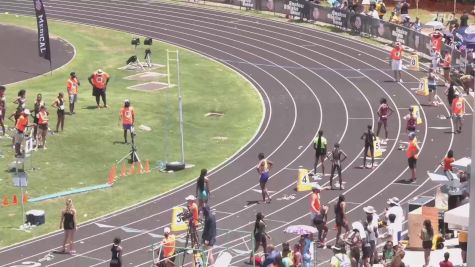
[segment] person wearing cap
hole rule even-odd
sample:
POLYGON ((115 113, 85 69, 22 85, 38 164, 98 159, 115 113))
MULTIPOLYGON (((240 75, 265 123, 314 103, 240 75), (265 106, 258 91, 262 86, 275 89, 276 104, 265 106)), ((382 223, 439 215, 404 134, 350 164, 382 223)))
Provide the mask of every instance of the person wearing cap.
POLYGON ((335 142, 333 150, 327 156, 330 160, 332 164, 331 170, 330 179, 331 190, 333 190, 333 179, 335 172, 336 171, 337 171, 339 180, 339 184, 340 190, 344 189, 342 182, 342 163, 347 157, 346 153, 341 149, 340 148, 340 144, 335 142))
POLYGON ((268 198, 267 203, 271 203, 271 198, 267 190, 266 185, 267 182, 270 176, 270 169, 272 168, 273 164, 270 160, 266 159, 264 153, 260 152, 258 155, 259 162, 256 168, 259 175, 260 175, 259 180, 263 202, 266 202, 266 197, 268 198))
POLYGON ((57 109, 57 116, 56 133, 60 132, 59 131, 59 127, 61 127, 61 131, 65 130, 64 129, 65 113, 64 96, 62 92, 59 92, 58 96, 57 97, 51 106, 57 109))
POLYGON ((198 207, 195 201, 196 200, 195 196, 191 195, 190 195, 184 199, 187 201, 187 206, 188 210, 191 214, 191 218, 190 218, 188 227, 189 227, 191 235, 191 241, 192 247, 194 247, 199 246, 199 242, 197 229, 199 225, 199 212, 198 207))
POLYGON ((171 234, 170 228, 165 226, 164 231, 164 237, 162 241, 161 242, 161 251, 159 246, 158 250, 159 254, 159 262, 157 263, 157 267, 159 267, 174 266, 175 256, 176 238, 174 234, 171 234))
POLYGON ((411 171, 411 177, 409 181, 409 182, 414 183, 415 183, 416 179, 416 169, 417 161, 420 151, 420 149, 417 143, 416 133, 414 132, 410 132, 408 136, 409 140, 408 141, 408 147, 406 153, 406 155, 408 159, 408 164, 409 168, 411 171))
POLYGON ((103 107, 107 108, 106 97, 106 91, 108 83, 110 79, 110 77, 107 73, 100 69, 99 69, 93 73, 88 79, 89 83, 93 86, 93 91, 92 95, 95 96, 96 100, 97 108, 101 108, 100 103, 100 98, 102 98, 103 103, 103 107))
POLYGON ((315 222, 322 221, 324 220, 323 216, 321 212, 320 192, 327 189, 326 187, 323 187, 316 183, 312 186, 311 202, 310 209, 310 214, 312 225, 315 225, 315 222))
MULTIPOLYGON (((395 225, 395 229, 397 232, 397 242, 401 241, 402 237, 401 235, 402 233, 402 229, 403 223, 405 219, 404 211, 403 210, 399 203, 400 202, 399 198, 395 197, 388 199, 387 203, 388 205, 385 212, 385 216, 386 220, 389 220, 389 216, 394 213, 395 217, 394 223, 395 225)), ((393 243, 396 244, 398 243, 393 243)))
POLYGON ((345 244, 342 242, 337 242, 332 248, 334 254, 331 259, 330 263, 332 267, 350 267, 351 265, 351 261, 347 254, 346 253, 345 244))
POLYGON ((124 102, 124 106, 120 109, 119 116, 119 124, 122 123, 124 138, 124 144, 127 144, 127 131, 131 132, 130 133, 132 144, 134 143, 134 131, 135 115, 135 111, 133 107, 131 105, 129 100, 125 98, 124 102))
POLYGON ((80 86, 80 82, 78 78, 77 77, 75 72, 71 72, 70 75, 69 79, 67 81, 67 88, 69 99, 69 107, 70 115, 75 114, 74 110, 75 104, 77 101, 78 87, 80 86))
POLYGON ((363 208, 363 209, 366 214, 366 221, 367 225, 366 229, 367 235, 367 239, 366 239, 370 246, 369 250, 363 253, 363 258, 365 258, 365 254, 369 259, 369 263, 373 265, 374 261, 377 257, 376 243, 379 237, 378 224, 379 217, 378 216, 373 206, 368 206, 363 208))
POLYGON ((204 208, 203 206, 203 214, 205 219, 204 224, 204 226, 202 234, 202 241, 204 245, 208 251, 207 253, 208 257, 208 262, 207 266, 214 265, 214 258, 212 250, 216 240, 216 220, 215 216, 210 210, 209 206, 205 206, 204 208))
POLYGON ((452 112, 452 116, 454 124, 455 132, 457 133, 461 133, 463 124, 462 121, 463 121, 463 117, 465 113, 465 100, 456 89, 455 93, 455 97, 452 102, 451 105, 452 112))
POLYGON ((20 157, 22 156, 21 149, 21 145, 24 139, 24 134, 25 130, 29 125, 28 116, 29 118, 30 113, 29 109, 24 109, 18 119, 16 123, 16 131, 14 140, 15 142, 15 157, 20 157))
POLYGON ((395 47, 391 50, 390 55, 391 66, 393 71, 394 71, 394 76, 395 82, 402 82, 401 76, 402 66, 403 49, 401 44, 400 42, 396 42, 395 47))

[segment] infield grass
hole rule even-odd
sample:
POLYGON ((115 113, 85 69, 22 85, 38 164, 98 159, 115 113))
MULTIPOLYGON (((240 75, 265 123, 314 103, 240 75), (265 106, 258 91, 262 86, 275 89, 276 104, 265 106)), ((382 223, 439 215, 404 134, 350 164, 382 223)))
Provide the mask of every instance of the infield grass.
MULTIPOLYGON (((62 69, 53 72, 52 76, 47 75, 7 87, 7 114, 13 113, 15 107, 12 103, 19 89, 27 88, 27 107, 31 109, 37 93, 42 93, 50 112, 50 128, 54 129, 56 122, 56 111, 50 106, 60 90, 65 94, 66 81, 71 71, 75 71, 81 82, 80 92, 75 115, 66 117, 64 132, 47 137, 48 149, 33 153, 35 171, 28 171, 29 181, 27 193, 30 198, 82 187, 106 183, 110 166, 129 152, 131 146, 119 143, 123 141, 122 129, 118 124, 118 114, 125 98, 130 99, 137 112, 137 126, 142 124, 151 127, 151 131, 137 130, 136 144, 142 161, 149 160, 152 168, 156 166, 158 161, 167 159, 171 161, 180 159, 177 96, 177 88, 155 92, 142 92, 130 90, 125 88, 141 82, 124 80, 123 78, 134 73, 118 70, 133 53, 133 48, 130 44, 131 34, 116 31, 58 22, 51 20, 49 34, 63 38, 75 46, 77 53, 73 61, 62 69), (107 96, 109 109, 96 109, 87 78, 96 68, 102 68, 111 75, 107 96)), ((229 157, 250 140, 256 131, 262 118, 262 109, 260 98, 250 83, 227 67, 191 52, 154 40, 152 48, 154 62, 165 65, 166 49, 179 50, 183 98, 186 161, 197 166, 184 171, 170 174, 153 170, 151 174, 129 176, 118 180, 112 189, 103 190, 72 196, 79 216, 80 223, 163 193, 197 177, 201 168, 211 169, 229 157), (220 118, 204 117, 207 112, 220 112, 225 114, 220 118)), ((17 230, 22 220, 20 206, 0 207, 0 248, 59 229, 60 210, 64 207, 64 197, 34 204, 26 203, 26 210, 41 209, 46 211, 46 224, 36 228, 29 233, 17 230)), ((16 25, 33 29, 36 27, 34 18, 1 14, 0 23, 16 25)), ((11 199, 13 194, 19 195, 19 189, 12 186, 12 173, 5 172, 0 178, 0 195, 11 199)), ((0 160, 4 170, 14 160, 11 139, 2 138, 0 144, 6 158, 0 160)), ((138 56, 143 57, 144 46, 138 47, 138 56)), ((167 72, 165 67, 158 72, 167 72)), ((12 127, 13 123, 7 121, 8 126, 12 127)), ((120 165, 116 171, 120 174, 120 165)), ((177 79, 174 73, 172 80, 177 79)))

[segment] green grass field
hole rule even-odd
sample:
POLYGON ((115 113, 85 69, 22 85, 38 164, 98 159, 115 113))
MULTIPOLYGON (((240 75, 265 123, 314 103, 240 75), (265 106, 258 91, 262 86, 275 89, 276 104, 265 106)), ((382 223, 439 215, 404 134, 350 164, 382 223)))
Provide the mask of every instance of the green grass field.
MULTIPOLYGON (((117 70, 134 51, 130 43, 132 35, 115 31, 50 21, 50 35, 64 38, 76 47, 77 55, 69 65, 48 76, 37 78, 7 87, 7 113, 11 114, 16 106, 12 103, 19 89, 27 88, 27 107, 31 109, 37 93, 43 93, 43 100, 50 106, 60 90, 66 94, 65 83, 70 71, 75 71, 82 82, 75 116, 66 116, 65 131, 47 138, 48 149, 33 153, 35 171, 29 171, 29 186, 27 191, 30 198, 87 186, 106 183, 110 166, 129 152, 131 146, 113 143, 123 141, 122 129, 118 125, 118 113, 124 98, 130 98, 137 114, 136 125, 143 124, 152 128, 150 132, 138 130, 136 142, 141 160, 150 160, 152 169, 161 160, 177 161, 180 157, 178 126, 177 89, 154 92, 129 91, 126 87, 140 82, 121 79, 133 73, 117 70), (95 70, 100 67, 112 75, 107 94, 109 109, 94 109, 95 104, 87 78, 95 70)), ((201 167, 211 169, 229 157, 250 140, 256 131, 262 118, 262 108, 259 96, 250 83, 225 66, 183 49, 155 41, 152 47, 154 63, 165 64, 166 49, 179 50, 184 107, 185 152, 187 162, 196 165, 195 168, 172 174, 155 171, 147 175, 123 177, 110 189, 72 196, 79 215, 79 223, 152 197, 176 187, 198 176, 201 167), (221 112, 225 114, 220 118, 204 117, 207 112, 221 112), (213 137, 225 137, 228 139, 217 139, 213 137)), ((0 207, 0 248, 8 245, 56 230, 59 225, 60 211, 64 204, 64 199, 56 199, 35 204, 27 203, 26 209, 45 209, 47 223, 29 233, 17 231, 22 219, 20 206, 0 207)), ((5 171, 0 180, 0 196, 8 196, 10 201, 13 194, 19 194, 19 189, 12 186, 12 174, 5 171)), ((11 24, 35 29, 35 19, 31 17, 19 17, 1 14, 0 23, 11 24)), ((13 159, 10 139, 4 138, 0 142, 5 158, 1 160, 4 171, 13 159)), ((50 128, 54 129, 56 122, 56 112, 50 107, 50 128)), ((138 47, 138 56, 143 55, 144 47, 138 47)), ((167 72, 165 67, 158 72, 167 72)), ((172 74, 172 81, 177 77, 172 74)), ((14 124, 7 122, 10 127, 14 124)))

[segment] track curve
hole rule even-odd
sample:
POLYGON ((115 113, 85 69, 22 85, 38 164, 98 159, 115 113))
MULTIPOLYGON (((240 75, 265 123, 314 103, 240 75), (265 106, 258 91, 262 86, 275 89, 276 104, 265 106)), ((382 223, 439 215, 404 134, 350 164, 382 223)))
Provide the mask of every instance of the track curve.
MULTIPOLYGON (((308 193, 294 193, 295 169, 301 165, 310 168, 313 164, 312 141, 319 129, 323 129, 330 142, 339 142, 349 157, 343 176, 347 183, 345 193, 349 202, 349 218, 354 221, 361 218, 361 207, 372 204, 378 211, 384 208, 386 199, 395 195, 406 200, 432 188, 421 175, 416 185, 402 185, 394 182, 408 176, 404 153, 397 150, 398 141, 405 141, 403 116, 408 105, 417 105, 426 100, 416 97, 410 90, 417 82, 415 74, 406 75, 404 85, 385 81, 391 80, 391 72, 387 68, 385 50, 329 33, 284 23, 231 13, 210 10, 189 6, 177 6, 162 2, 140 1, 132 4, 125 0, 99 1, 48 0, 47 9, 50 18, 116 29, 147 36, 183 47, 217 60, 236 70, 253 83, 262 95, 266 109, 263 126, 253 141, 225 165, 210 173, 214 188, 210 205, 217 210, 218 227, 251 231, 251 222, 257 211, 262 211, 268 218, 268 228, 275 244, 293 237, 279 232, 290 223, 308 223, 308 193), (391 120, 390 137, 386 151, 377 168, 370 170, 356 169, 361 163, 362 144, 359 139, 367 124, 375 124, 375 111, 382 96, 388 98, 398 117, 391 120), (268 189, 274 191, 272 204, 246 205, 247 201, 259 200, 260 194, 253 191, 259 188, 254 170, 258 152, 264 152, 276 163, 268 189), (284 195, 296 195, 293 201, 276 200, 284 195), (75 16, 70 16, 71 6, 75 6, 75 16)), ((192 183, 148 202, 80 226, 76 237, 78 256, 55 257, 47 266, 104 266, 108 263, 110 242, 117 234, 123 238, 125 263, 135 266, 149 265, 151 257, 147 250, 151 243, 158 240, 150 235, 158 236, 169 222, 171 208, 183 202, 184 197, 195 191, 192 183), (125 232, 121 226, 140 230, 140 232, 125 232), (114 226, 103 230, 96 223, 114 226)), ((424 123, 419 133, 422 149, 418 171, 433 170, 449 148, 456 149, 458 155, 469 155, 469 146, 464 146, 465 137, 458 138, 427 126, 452 127, 451 122, 439 120, 436 115, 448 113, 446 108, 423 108, 422 112, 424 123)), ((13 265, 27 261, 36 261, 61 243, 61 232, 50 235, 0 250, 0 267, 13 265)), ((14 13, 33 15, 29 2, 7 0, 0 3, 0 9, 14 13)), ((245 250, 243 243, 247 236, 235 234, 219 238, 217 244, 245 250)), ((331 191, 322 193, 323 202, 331 202, 340 192, 331 191)), ((319 263, 324 265, 329 256, 328 251, 319 253, 319 263)), ((241 265, 248 255, 236 255, 233 265, 241 265)), ((465 130, 471 128, 466 122, 465 130)))

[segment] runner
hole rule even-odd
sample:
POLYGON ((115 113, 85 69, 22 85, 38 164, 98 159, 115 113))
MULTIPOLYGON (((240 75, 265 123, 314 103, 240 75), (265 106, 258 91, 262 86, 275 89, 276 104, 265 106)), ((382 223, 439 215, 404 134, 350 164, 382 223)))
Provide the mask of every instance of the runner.
POLYGON ((76 231, 77 227, 77 213, 72 201, 72 199, 66 199, 65 207, 62 211, 61 219, 59 229, 64 228, 64 239, 61 251, 58 252, 62 253, 66 253, 66 245, 69 244, 69 253, 74 255, 76 251, 75 251, 73 247, 74 243, 74 235, 76 231))
POLYGON ((207 169, 202 169, 199 176, 197 180, 196 189, 196 195, 198 199, 198 206, 201 210, 202 209, 206 206, 209 198, 210 193, 209 186, 209 181, 208 177, 206 177, 207 173, 207 169))
POLYGON ((67 81, 67 88, 69 99, 69 107, 70 115, 75 114, 74 110, 75 106, 75 104, 77 101, 78 87, 80 86, 80 82, 75 73, 76 72, 70 72, 70 77, 67 81))
POLYGON ((271 203, 271 199, 267 190, 266 185, 267 182, 270 176, 269 172, 273 165, 273 163, 267 159, 265 157, 264 153, 259 153, 258 156, 259 162, 257 166, 257 171, 260 176, 259 180, 263 202, 266 202, 266 196, 268 199, 267 203, 271 203))
POLYGON ((341 164, 347 157, 347 156, 344 151, 340 149, 340 147, 339 143, 335 143, 334 146, 333 150, 326 156, 330 158, 330 159, 332 163, 331 174, 330 176, 331 190, 333 190, 333 177, 336 170, 338 173, 339 180, 340 190, 343 190, 344 188, 342 184, 342 168, 341 164))
POLYGON ((112 267, 121 267, 122 265, 122 255, 123 253, 121 245, 120 247, 121 239, 117 237, 115 238, 114 238, 112 247, 111 248, 111 252, 112 254, 110 264, 109 266, 112 267))
POLYGON ((401 42, 396 42, 395 47, 391 50, 390 55, 390 62, 392 69, 394 72, 394 76, 395 82, 402 82, 401 75, 402 67, 402 63, 403 49, 400 43, 401 42))
POLYGON ((314 172, 315 176, 317 173, 317 169, 318 163, 320 160, 322 171, 322 177, 324 177, 324 162, 327 152, 327 141, 325 137, 323 137, 323 132, 321 129, 318 133, 318 137, 314 140, 314 148, 316 153, 314 167, 314 172))
POLYGON ((22 109, 22 110, 26 108, 26 90, 24 89, 22 89, 18 92, 16 100, 12 103, 17 104, 17 107, 22 109))
POLYGON ((124 106, 120 109, 119 118, 119 123, 122 123, 123 128, 124 140, 124 144, 128 144, 127 139, 127 131, 131 132, 130 133, 132 144, 134 143, 134 135, 135 135, 134 131, 135 115, 135 111, 133 107, 131 105, 129 100, 125 98, 124 102, 124 106))
POLYGON ((59 127, 61 126, 61 131, 63 131, 64 126, 65 114, 65 110, 63 94, 64 93, 60 92, 57 97, 55 101, 53 102, 52 107, 58 108, 57 109, 57 116, 56 133, 60 132, 59 131, 59 127))
POLYGON ((40 110, 37 116, 38 116, 38 125, 37 123, 38 131, 38 135, 36 139, 37 139, 35 151, 40 145, 45 151, 47 149, 46 144, 46 140, 48 129, 48 114, 49 114, 44 105, 40 107, 40 110))
POLYGON ((346 206, 345 197, 344 195, 340 195, 336 204, 334 208, 335 214, 335 221, 337 229, 337 232, 336 239, 335 243, 338 244, 340 240, 341 239, 345 240, 350 230, 348 220, 346 214, 346 206), (345 234, 343 238, 341 238, 342 228, 342 226, 345 230, 345 234))
POLYGON ((428 78, 428 92, 429 90, 428 99, 428 104, 432 106, 437 106, 437 102, 438 103, 435 98, 436 94, 437 82, 437 77, 434 69, 432 68, 429 69, 427 80, 428 78))
POLYGON ((417 117, 415 113, 414 114, 414 109, 411 105, 411 107, 409 107, 409 114, 408 114, 405 116, 404 117, 405 120, 407 120, 406 127, 406 131, 409 135, 412 132, 416 132, 417 121, 417 117))
POLYGON ((465 113, 465 100, 460 94, 458 91, 455 91, 455 97, 452 102, 452 117, 454 122, 454 126, 456 131, 456 133, 461 133, 463 124, 462 121, 463 121, 463 117, 465 113))
POLYGON ((363 164, 363 168, 368 168, 366 164, 366 159, 369 150, 369 152, 371 156, 371 168, 375 167, 374 166, 374 141, 376 141, 376 136, 372 130, 372 126, 368 124, 366 133, 365 131, 361 137, 361 140, 364 140, 364 145, 363 164))
POLYGON ((411 171, 411 177, 409 181, 409 182, 414 183, 415 183, 416 179, 416 169, 417 159, 419 155, 420 151, 420 149, 417 143, 416 133, 414 132, 410 132, 408 138, 409 138, 407 152, 406 150, 406 155, 408 159, 408 164, 411 171))
POLYGON ((455 87, 454 89, 455 84, 454 82, 450 82, 448 87, 447 87, 445 91, 445 96, 446 94, 449 105, 451 105, 455 96, 455 87))
POLYGON ((392 115, 393 111, 389 106, 386 99, 382 98, 380 101, 380 105, 377 112, 379 118, 378 121, 378 126, 376 134, 379 138, 379 133, 382 125, 384 128, 385 134, 385 138, 384 142, 387 142, 388 136, 388 132, 387 123, 388 117, 392 115))
POLYGON ((260 246, 262 246, 264 252, 266 252, 267 246, 267 239, 271 239, 269 235, 267 234, 266 229, 266 223, 262 220, 264 219, 264 215, 260 212, 256 213, 256 218, 253 231, 255 244, 254 249, 251 253, 248 264, 253 264, 253 259, 260 246))
POLYGON ((5 95, 6 87, 1 85, 0 86, 0 125, 2 129, 2 134, 4 137, 5 133, 5 129, 4 122, 6 111, 6 99, 5 95))

